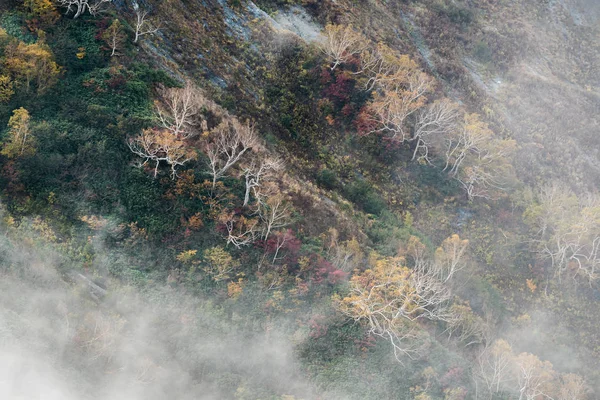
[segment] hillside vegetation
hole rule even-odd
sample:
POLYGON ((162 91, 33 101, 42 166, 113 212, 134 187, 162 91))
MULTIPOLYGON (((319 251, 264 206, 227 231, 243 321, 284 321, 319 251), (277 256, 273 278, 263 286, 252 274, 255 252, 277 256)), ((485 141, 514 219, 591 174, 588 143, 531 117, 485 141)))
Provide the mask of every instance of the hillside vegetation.
POLYGON ((600 224, 598 114, 600 108, 599 31, 600 8, 594 1, 278 0, 10 0, 0 4, 0 373, 0 397, 32 399, 463 399, 592 400, 600 394, 600 224))

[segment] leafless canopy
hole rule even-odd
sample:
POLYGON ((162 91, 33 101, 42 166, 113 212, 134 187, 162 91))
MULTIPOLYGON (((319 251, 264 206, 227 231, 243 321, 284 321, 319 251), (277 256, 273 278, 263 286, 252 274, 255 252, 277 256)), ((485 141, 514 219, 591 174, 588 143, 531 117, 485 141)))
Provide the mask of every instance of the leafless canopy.
POLYGON ((137 2, 134 2, 133 6, 134 10, 135 18, 134 24, 135 28, 135 34, 134 43, 137 43, 142 36, 149 34, 157 33, 161 26, 153 24, 148 18, 149 11, 141 8, 137 2))
POLYGON ((187 139, 197 135, 203 131, 207 130, 206 121, 201 118, 200 113, 203 107, 207 106, 210 102, 205 98, 197 87, 190 81, 186 81, 184 88, 159 88, 160 101, 156 101, 156 111, 158 119, 163 127, 182 139, 187 139))
POLYGON ((218 179, 224 177, 229 170, 252 148, 258 146, 260 143, 253 125, 249 123, 240 123, 237 119, 233 119, 224 121, 211 132, 211 138, 205 143, 205 152, 208 157, 209 166, 212 177, 212 187, 214 188, 218 179))
POLYGON ((74 18, 78 18, 79 16, 87 11, 92 15, 95 15, 102 10, 105 5, 112 2, 112 0, 56 0, 58 5, 65 8, 67 14, 74 12, 74 18))

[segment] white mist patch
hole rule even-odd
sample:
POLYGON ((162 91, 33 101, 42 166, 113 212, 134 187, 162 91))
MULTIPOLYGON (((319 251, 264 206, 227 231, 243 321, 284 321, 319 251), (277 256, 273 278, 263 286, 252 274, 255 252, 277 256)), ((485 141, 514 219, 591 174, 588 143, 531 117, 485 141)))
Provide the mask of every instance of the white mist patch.
MULTIPOLYGON (((24 239, 30 232, 11 237, 0 227, 0 399, 21 400, 189 400, 231 398, 238 393, 257 394, 265 398, 277 393, 307 399, 319 397, 303 375, 288 333, 278 330, 285 322, 276 321, 267 329, 246 315, 227 315, 210 301, 185 294, 184 288, 155 284, 151 287, 131 287, 115 281, 108 281, 106 297, 93 296, 89 282, 81 280, 64 281, 66 260, 53 251, 26 244, 24 239)), ((118 256, 105 250, 106 256, 114 261, 118 256)))
POLYGON ((78 397, 72 397, 68 390, 64 388, 52 365, 37 354, 33 354, 20 348, 12 348, 0 347, 0 398, 14 400, 74 400, 78 397))

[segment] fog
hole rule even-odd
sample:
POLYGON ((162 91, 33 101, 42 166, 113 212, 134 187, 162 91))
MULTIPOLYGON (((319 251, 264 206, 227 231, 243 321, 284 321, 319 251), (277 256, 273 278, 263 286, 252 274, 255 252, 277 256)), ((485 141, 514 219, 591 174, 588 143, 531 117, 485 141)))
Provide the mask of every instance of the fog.
POLYGON ((0 399, 78 400, 85 399, 213 399, 230 398, 231 391, 243 400, 245 388, 312 398, 316 396, 314 390, 302 378, 290 339, 279 329, 286 321, 275 321, 266 327, 260 326, 244 315, 226 315, 208 301, 182 294, 182 290, 158 283, 144 287, 134 287, 107 281, 107 294, 100 300, 93 290, 94 284, 77 273, 71 274, 67 259, 51 248, 24 242, 23 237, 12 237, 2 228, 0 237, 0 399))

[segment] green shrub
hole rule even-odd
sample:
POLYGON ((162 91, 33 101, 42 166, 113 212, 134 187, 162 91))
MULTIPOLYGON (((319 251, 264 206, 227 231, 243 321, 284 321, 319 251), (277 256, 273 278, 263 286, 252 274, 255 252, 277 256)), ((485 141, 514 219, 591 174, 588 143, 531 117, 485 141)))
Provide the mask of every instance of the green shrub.
POLYGON ((327 169, 323 169, 317 173, 317 177, 316 178, 317 184, 326 189, 331 190, 338 186, 338 180, 336 175, 334 171, 327 169))
POLYGON ((0 18, 0 27, 4 29, 9 35, 13 36, 22 41, 27 43, 31 43, 35 42, 35 36, 27 30, 23 16, 21 14, 14 12, 5 12, 0 18))
POLYGON ((367 213, 372 214, 379 215, 386 207, 385 203, 378 194, 374 191, 372 187, 367 181, 360 179, 347 186, 344 191, 347 198, 360 207, 367 213))
POLYGON ((475 45, 473 52, 474 56, 479 60, 484 63, 490 63, 492 60, 493 55, 491 49, 490 49, 488 44, 484 41, 478 41, 475 45))
POLYGON ((453 23, 458 25, 467 26, 471 24, 474 20, 475 16, 472 10, 468 6, 464 6, 460 4, 436 2, 433 6, 432 9, 442 16, 446 17, 453 23))

